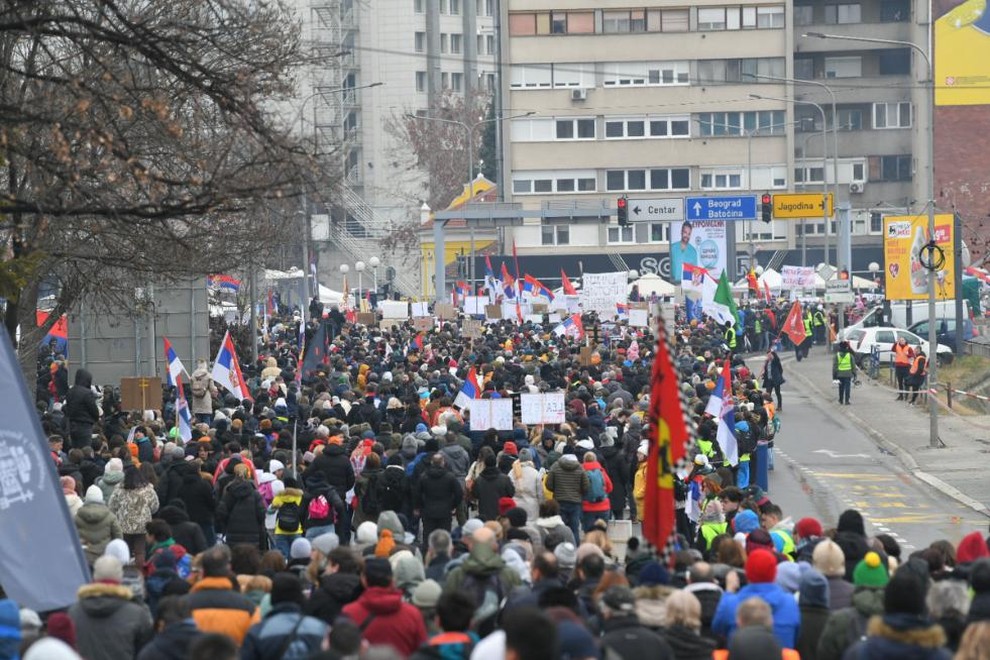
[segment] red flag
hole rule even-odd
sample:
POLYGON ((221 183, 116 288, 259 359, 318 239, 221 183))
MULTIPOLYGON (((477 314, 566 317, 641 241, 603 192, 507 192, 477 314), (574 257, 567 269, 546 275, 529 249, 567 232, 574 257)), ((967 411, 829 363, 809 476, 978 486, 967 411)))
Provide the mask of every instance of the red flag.
POLYGON ((768 284, 765 279, 763 283, 765 294, 765 301, 769 304, 772 300, 771 292, 769 288, 768 284))
MULTIPOLYGON (((676 465, 686 456, 686 447, 691 438, 684 410, 678 378, 672 363, 665 325, 662 318, 659 323, 657 352, 653 364, 647 437, 649 441, 649 452, 647 461, 645 498, 642 522, 643 537, 663 552, 672 542, 672 536, 675 529, 675 510, 674 487, 676 465)), ((673 552, 667 552, 669 559, 673 558, 673 552)))
POLYGON ((801 307, 799 301, 795 301, 785 320, 780 334, 786 334, 795 345, 800 345, 805 339, 807 335, 805 328, 801 307))
POLYGON ((750 290, 758 294, 759 290, 759 284, 757 276, 755 270, 751 267, 749 271, 746 276, 748 284, 750 290))
POLYGON ((562 281, 562 287, 564 295, 577 295, 577 291, 571 282, 563 269, 561 269, 562 281))

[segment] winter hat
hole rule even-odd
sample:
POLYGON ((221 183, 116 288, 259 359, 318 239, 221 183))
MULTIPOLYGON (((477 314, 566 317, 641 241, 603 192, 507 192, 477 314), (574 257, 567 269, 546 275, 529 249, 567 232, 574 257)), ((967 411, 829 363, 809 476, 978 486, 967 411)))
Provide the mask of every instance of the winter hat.
POLYGON ((110 582, 119 584, 123 579, 123 565, 119 559, 115 556, 105 554, 96 560, 94 564, 92 576, 94 582, 110 582))
POLYGON ((717 499, 713 499, 707 504, 705 509, 700 518, 700 523, 724 523, 725 519, 721 503, 717 499))
POLYGON ((557 624, 560 658, 598 658, 600 653, 596 645, 594 637, 582 623, 574 620, 566 619, 557 624))
POLYGON ((848 532, 860 535, 865 537, 865 528, 863 518, 859 511, 852 509, 848 509, 841 514, 838 520, 837 528, 837 532, 848 532))
POLYGON ((20 612, 18 606, 13 600, 7 599, 0 599, 0 639, 11 640, 21 640, 21 621, 20 612))
POLYGON ((775 581, 777 570, 777 561, 773 553, 766 549, 758 548, 748 555, 745 565, 745 573, 749 583, 771 583, 775 581))
POLYGON ((611 610, 615 612, 634 613, 636 600, 633 592, 629 587, 617 585, 607 589, 602 596, 602 602, 611 610))
POLYGON ((557 545, 554 549, 554 554, 561 568, 568 570, 573 569, 576 564, 576 549, 573 543, 568 542, 564 542, 557 545))
POLYGON ((274 459, 269 462, 269 467, 268 472, 273 474, 279 470, 284 470, 285 466, 282 462, 274 459))
POLYGON ((508 511, 516 507, 517 505, 515 501, 512 497, 501 497, 498 501, 499 516, 505 516, 508 511))
POLYGON ((808 568, 801 576, 799 590, 799 602, 801 606, 824 608, 828 608, 830 599, 830 588, 827 579, 819 572, 812 568, 808 568))
POLYGON ((61 640, 50 636, 39 638, 35 643, 33 643, 22 657, 22 660, 79 660, 80 657, 74 649, 61 640))
POLYGON ((576 561, 579 565, 586 557, 593 555, 598 555, 604 559, 605 557, 604 553, 600 547, 592 543, 585 542, 579 545, 576 552, 576 561))
POLYGON ((442 593, 442 588, 437 582, 431 579, 426 579, 419 584, 413 591, 411 599, 412 604, 420 608, 431 608, 436 607, 442 593))
POLYGON ((123 472, 123 464, 120 458, 115 457, 108 460, 105 466, 104 471, 105 474, 113 472, 123 472))
POLYGON ((803 572, 811 568, 806 562, 794 562, 786 561, 778 564, 775 583, 790 594, 796 593, 799 589, 803 572))
POLYGON ((380 536, 382 531, 387 529, 391 531, 394 538, 402 540, 405 534, 405 529, 396 512, 387 510, 380 513, 377 524, 376 539, 380 536))
POLYGON ((386 579, 391 580, 393 576, 392 568, 388 559, 380 557, 370 557, 365 560, 364 569, 364 573, 369 582, 379 582, 386 579))
POLYGON ((884 587, 884 610, 886 615, 897 614, 903 614, 924 615, 926 611, 926 585, 911 571, 898 570, 884 587))
POLYGON ((804 539, 822 536, 823 530, 820 522, 816 518, 807 517, 798 520, 794 527, 794 536, 804 539))
POLYGON ((958 546, 956 558, 959 564, 969 563, 981 558, 990 557, 990 552, 984 539, 981 533, 974 531, 964 537, 960 542, 958 546))
POLYGON ((70 476, 62 476, 60 479, 60 484, 64 495, 76 494, 76 482, 74 478, 70 476))
POLYGON ((102 490, 94 484, 89 487, 86 491, 85 498, 85 503, 104 503, 104 500, 102 490))
POLYGON ((813 567, 827 577, 841 577, 845 575, 846 570, 844 552, 835 542, 829 539, 825 539, 817 544, 813 551, 813 567))
POLYGON ((982 559, 974 562, 970 570, 969 583, 974 592, 978 594, 990 591, 990 560, 986 559, 982 559))
POLYGON ((409 589, 419 585, 425 578, 425 569, 422 561, 418 559, 408 550, 401 550, 391 555, 388 559, 392 567, 396 586, 408 592, 409 589))
POLYGON ((47 623, 48 636, 53 637, 60 640, 72 648, 76 647, 77 639, 75 623, 66 612, 55 612, 49 616, 47 623))
POLYGON ((511 526, 515 528, 522 527, 527 523, 527 514, 525 510, 519 507, 515 507, 507 511, 505 515, 508 519, 511 526))
POLYGON ((295 539, 292 543, 290 549, 290 559, 307 559, 310 557, 312 548, 310 541, 305 538, 301 537, 295 539))
POLYGON ((484 526, 484 522, 477 518, 469 518, 462 526, 462 537, 468 536, 484 526))
POLYGON ((356 539, 357 543, 367 546, 376 543, 377 539, 377 524, 372 521, 365 521, 358 526, 356 534, 356 539))
POLYGON ((746 509, 738 512, 734 518, 733 523, 736 532, 749 533, 760 528, 759 518, 754 511, 746 509))
POLYGON ((516 443, 511 441, 506 441, 503 446, 503 452, 514 456, 518 456, 518 451, 516 443))
POLYGON ((532 451, 528 448, 524 448, 519 451, 518 457, 520 461, 525 462, 532 461, 532 451))
POLYGON ((311 540, 311 547, 324 555, 329 555, 333 550, 339 546, 339 538, 334 532, 329 532, 320 535, 311 540))
POLYGON ((19 613, 19 620, 22 633, 29 634, 35 634, 39 633, 43 625, 39 615, 36 611, 28 608, 22 608, 19 613))
POLYGON ((760 529, 755 529, 746 537, 745 548, 747 555, 757 549, 763 549, 774 552, 776 548, 770 534, 766 530, 760 529))
POLYGON ((670 576, 668 571, 663 565, 656 561, 650 561, 643 565, 638 576, 638 584, 641 586, 647 586, 666 585, 670 584, 670 576))
POLYGON ((863 586, 877 588, 881 588, 887 585, 890 579, 887 572, 885 564, 878 553, 870 551, 864 557, 856 566, 853 572, 853 584, 856 586, 863 586))
POLYGON ((121 539, 114 539, 109 542, 106 547, 104 552, 104 556, 108 556, 116 558, 122 565, 127 565, 131 563, 131 556, 129 547, 125 541, 121 539))

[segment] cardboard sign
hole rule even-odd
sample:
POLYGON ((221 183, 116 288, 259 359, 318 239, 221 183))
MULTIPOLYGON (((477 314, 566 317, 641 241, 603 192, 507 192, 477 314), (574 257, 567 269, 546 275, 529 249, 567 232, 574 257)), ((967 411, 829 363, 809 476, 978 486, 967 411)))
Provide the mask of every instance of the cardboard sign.
POLYGON ((523 393, 520 398, 522 422, 526 424, 560 424, 565 422, 565 399, 564 392, 550 392, 538 394, 531 394, 523 393))
POLYGON ((474 319, 465 319, 462 324, 462 336, 469 338, 481 338, 483 335, 483 327, 484 325, 482 321, 474 319))
POLYGON ((121 379, 120 387, 121 393, 121 409, 128 411, 162 410, 162 382, 160 378, 144 377, 129 377, 121 379))
POLYGON ((502 319, 502 305, 485 305, 485 314, 486 318, 491 319, 502 319))
POLYGON ((483 296, 465 296, 463 300, 463 310, 466 315, 485 315, 485 308, 490 298, 483 296))
POLYGON ((470 414, 470 427, 472 431, 484 431, 493 428, 500 431, 513 430, 513 399, 476 399, 471 401, 469 408, 470 414))
POLYGON ((530 323, 537 324, 542 324, 543 320, 543 314, 527 314, 525 317, 525 321, 530 323))
POLYGON ((421 317, 413 319, 413 327, 418 331, 430 331, 434 327, 435 319, 431 316, 429 317, 421 317))
POLYGON ((407 318, 383 318, 379 323, 379 327, 381 328, 390 330, 393 326, 400 327, 406 322, 407 318))
POLYGON ((457 318, 458 314, 457 308, 453 305, 448 303, 438 303, 435 307, 435 316, 436 316, 442 319, 453 319, 457 318))
POLYGON ((541 315, 549 312, 549 305, 546 303, 537 303, 533 302, 532 305, 532 313, 541 315))
POLYGON ((633 327, 649 327, 649 315, 648 310, 644 308, 645 309, 629 309, 629 325, 633 327))
POLYGON ((592 356, 594 349, 589 346, 585 346, 581 348, 579 354, 579 364, 582 366, 590 366, 592 363, 592 356))
POLYGON ((377 325, 377 315, 373 312, 359 312, 357 315, 357 323, 370 327, 377 325))

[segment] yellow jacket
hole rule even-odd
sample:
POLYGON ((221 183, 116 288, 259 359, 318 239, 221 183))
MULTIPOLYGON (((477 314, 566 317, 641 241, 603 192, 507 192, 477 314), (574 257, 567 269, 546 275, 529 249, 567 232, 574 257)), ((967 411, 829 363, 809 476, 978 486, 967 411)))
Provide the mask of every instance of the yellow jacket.
POLYGON ((636 501, 638 515, 642 519, 646 490, 646 474, 648 461, 645 460, 638 463, 634 479, 634 497, 636 501))

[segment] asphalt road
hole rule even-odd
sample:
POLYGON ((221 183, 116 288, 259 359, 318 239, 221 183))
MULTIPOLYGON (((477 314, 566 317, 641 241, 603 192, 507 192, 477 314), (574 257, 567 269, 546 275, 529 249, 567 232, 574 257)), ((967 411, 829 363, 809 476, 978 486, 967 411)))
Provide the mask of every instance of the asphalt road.
MULTIPOLYGON (((865 516, 868 534, 888 533, 900 542, 907 552, 926 547, 934 540, 947 539, 954 544, 971 531, 987 532, 987 520, 972 510, 936 491, 904 470, 897 458, 883 451, 847 417, 834 399, 826 401, 817 393, 805 391, 798 378, 790 378, 785 386, 783 396, 782 426, 775 448, 775 470, 769 474, 770 497, 795 521, 804 516, 815 516, 827 528, 834 525, 843 509, 855 508, 865 516)), ((858 407, 855 387, 851 395, 852 406, 858 415, 866 417, 870 411, 858 407)), ((762 368, 762 359, 746 361, 757 374, 762 368)), ((800 369, 801 365, 789 361, 785 369, 800 369)))

